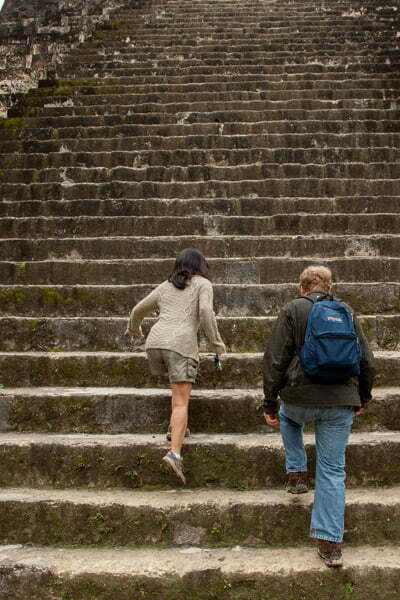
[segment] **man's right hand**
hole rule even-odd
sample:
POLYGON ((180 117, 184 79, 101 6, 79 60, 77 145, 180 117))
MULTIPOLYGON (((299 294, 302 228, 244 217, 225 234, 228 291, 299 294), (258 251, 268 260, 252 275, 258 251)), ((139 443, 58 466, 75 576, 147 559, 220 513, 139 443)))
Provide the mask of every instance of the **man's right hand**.
POLYGON ((264 417, 268 425, 275 427, 279 427, 279 422, 278 415, 277 413, 273 414, 268 414, 264 413, 264 417))

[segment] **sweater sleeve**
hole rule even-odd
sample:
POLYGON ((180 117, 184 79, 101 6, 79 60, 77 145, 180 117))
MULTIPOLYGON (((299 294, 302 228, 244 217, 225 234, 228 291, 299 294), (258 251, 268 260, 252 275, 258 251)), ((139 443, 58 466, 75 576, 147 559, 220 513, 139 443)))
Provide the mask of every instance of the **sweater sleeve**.
POLYGON ((221 355, 226 352, 226 347, 222 340, 218 330, 215 314, 213 310, 213 293, 212 284, 207 280, 205 279, 201 284, 199 294, 199 314, 200 324, 206 335, 209 341, 214 347, 216 354, 221 355))
POLYGON ((139 329, 143 318, 158 308, 159 302, 159 286, 156 288, 136 305, 131 312, 128 322, 128 331, 133 335, 139 335, 140 333, 139 329))

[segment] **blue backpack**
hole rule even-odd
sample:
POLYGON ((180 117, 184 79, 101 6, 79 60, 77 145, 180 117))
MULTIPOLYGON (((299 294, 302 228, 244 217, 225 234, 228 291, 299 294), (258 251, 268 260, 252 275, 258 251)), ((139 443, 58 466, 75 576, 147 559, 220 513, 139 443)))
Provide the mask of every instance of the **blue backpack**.
POLYGON ((304 344, 300 351, 300 362, 305 373, 323 383, 338 383, 343 382, 360 373, 361 347, 355 329, 353 316, 351 312, 344 304, 330 296, 315 300, 308 296, 303 297, 314 304, 309 312, 304 344))

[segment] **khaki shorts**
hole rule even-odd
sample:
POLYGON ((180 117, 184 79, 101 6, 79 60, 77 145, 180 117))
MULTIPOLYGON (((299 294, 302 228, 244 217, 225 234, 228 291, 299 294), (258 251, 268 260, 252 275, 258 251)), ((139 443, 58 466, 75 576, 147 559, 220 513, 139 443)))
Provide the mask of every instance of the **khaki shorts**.
POLYGON ((157 376, 168 375, 170 383, 185 382, 190 382, 194 383, 197 375, 198 366, 198 362, 192 358, 188 358, 183 356, 178 353, 168 350, 153 348, 146 350, 149 367, 152 374, 157 376))

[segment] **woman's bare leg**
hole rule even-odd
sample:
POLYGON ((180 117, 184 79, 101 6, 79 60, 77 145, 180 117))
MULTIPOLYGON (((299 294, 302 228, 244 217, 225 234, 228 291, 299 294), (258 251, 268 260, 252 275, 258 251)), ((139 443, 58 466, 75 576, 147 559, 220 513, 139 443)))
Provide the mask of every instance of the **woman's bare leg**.
POLYGON ((182 445, 186 431, 188 419, 188 410, 190 394, 192 389, 192 382, 179 382, 177 383, 171 383, 172 396, 171 401, 171 417, 170 421, 171 427, 171 451, 180 455, 182 445))

